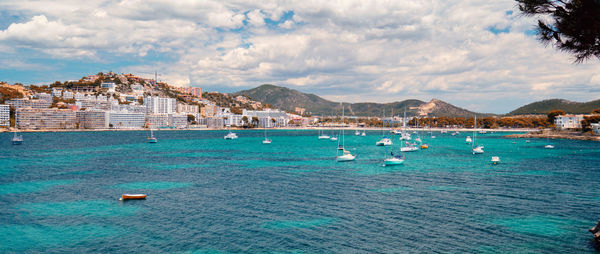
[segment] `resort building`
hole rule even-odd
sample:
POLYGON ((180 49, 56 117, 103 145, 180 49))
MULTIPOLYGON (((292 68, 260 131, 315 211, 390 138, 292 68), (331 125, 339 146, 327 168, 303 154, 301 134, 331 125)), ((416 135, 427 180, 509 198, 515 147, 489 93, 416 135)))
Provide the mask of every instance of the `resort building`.
POLYGON ((73 110, 64 109, 46 108, 42 109, 38 108, 18 108, 16 111, 16 125, 18 128, 29 129, 71 129, 76 128, 76 114, 73 110))
POLYGON ((68 91, 64 91, 62 95, 62 97, 64 100, 73 99, 74 97, 74 96, 73 92, 68 91))
POLYGON ((149 96, 144 99, 144 103, 146 106, 148 115, 149 114, 171 114, 175 113, 177 106, 176 100, 172 98, 168 98, 158 97, 153 96, 151 97, 149 96))
POLYGON ((153 128, 187 128, 188 125, 187 120, 187 115, 171 114, 151 114, 147 116, 146 121, 148 125, 153 128))
POLYGON ((79 128, 88 129, 105 129, 109 127, 108 114, 106 111, 94 110, 88 110, 84 111, 77 111, 76 114, 77 121, 79 124, 79 128))
POLYGON ((128 129, 135 129, 144 127, 146 120, 145 113, 121 112, 112 111, 108 112, 109 120, 109 128, 128 129))
POLYGON ((5 104, 1 104, 0 107, 0 126, 7 127, 9 127, 10 123, 10 106, 5 104))
POLYGON ((200 112, 199 110, 199 106, 197 105, 188 105, 190 104, 177 103, 177 113, 188 114, 196 114, 200 112))
POLYGON ((109 89, 108 90, 109 93, 113 93, 115 92, 116 84, 112 82, 104 82, 102 83, 101 84, 101 88, 109 89))
POLYGON ((51 94, 43 93, 37 93, 33 95, 33 99, 34 98, 41 100, 52 102, 53 100, 53 98, 51 94))
POLYGON ((21 108, 35 108, 39 109, 48 108, 52 105, 52 101, 42 100, 30 100, 26 98, 20 98, 18 99, 13 99, 5 101, 5 103, 16 109, 21 108))
POLYGON ((289 121, 289 117, 288 117, 287 113, 279 110, 270 109, 264 110, 248 110, 244 109, 242 115, 243 116, 247 116, 249 124, 251 123, 253 118, 256 117, 258 118, 258 123, 259 127, 264 128, 270 128, 278 126, 286 126, 289 121))
POLYGON ((53 87, 51 91, 51 95, 54 97, 61 97, 62 95, 62 93, 63 89, 59 87, 53 87))
POLYGON ((569 129, 578 129, 582 128, 581 122, 583 119, 583 115, 559 115, 561 116, 556 116, 554 123, 557 129, 562 129, 560 130, 569 129))
POLYGON ((596 135, 600 135, 600 123, 592 123, 591 125, 593 129, 593 133, 596 135))

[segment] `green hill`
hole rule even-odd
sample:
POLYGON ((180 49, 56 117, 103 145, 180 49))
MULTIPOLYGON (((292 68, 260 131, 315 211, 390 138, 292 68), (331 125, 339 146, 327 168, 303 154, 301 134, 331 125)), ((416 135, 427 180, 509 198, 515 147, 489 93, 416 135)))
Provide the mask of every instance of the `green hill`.
POLYGON ((575 102, 562 99, 550 99, 548 100, 544 100, 528 104, 508 113, 508 115, 518 115, 539 113, 546 114, 553 110, 562 110, 567 113, 578 114, 587 114, 591 112, 595 109, 600 108, 600 100, 596 100, 588 102, 575 102))
MULTIPOLYGON (((233 95, 242 95, 261 102, 273 105, 276 108, 292 112, 297 107, 305 108, 307 113, 314 115, 325 115, 338 114, 341 110, 338 102, 329 101, 313 94, 303 93, 299 91, 283 87, 267 84, 252 89, 240 91, 233 95)), ((384 109, 388 117, 393 111, 395 115, 401 115, 406 108, 408 115, 415 115, 421 113, 427 113, 431 116, 464 117, 471 117, 475 114, 482 115, 482 114, 472 112, 435 99, 427 103, 416 99, 410 99, 399 102, 385 103, 356 103, 346 104, 346 115, 367 116, 381 116, 384 109)))

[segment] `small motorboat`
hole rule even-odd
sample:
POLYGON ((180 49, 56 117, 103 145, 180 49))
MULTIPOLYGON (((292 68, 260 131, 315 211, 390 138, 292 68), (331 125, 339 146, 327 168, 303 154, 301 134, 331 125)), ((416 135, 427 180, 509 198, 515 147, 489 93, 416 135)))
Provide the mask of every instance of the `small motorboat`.
POLYGON ((530 140, 525 140, 525 143, 530 143, 530 140))
POLYGON ((428 144, 421 144, 420 148, 423 149, 428 149, 428 144))
POLYGON ((485 147, 482 146, 477 146, 473 148, 472 151, 473 154, 483 154, 484 152, 483 148, 485 147))
POLYGON ((336 137, 332 137, 331 136, 330 141, 336 141, 339 139, 336 137))
POLYGON ((389 138, 385 137, 380 140, 376 142, 376 146, 388 146, 392 145, 392 140, 389 138))
POLYGON ((272 141, 270 139, 266 139, 261 142, 264 144, 271 144, 272 141))
POLYGON ((500 163, 500 158, 497 156, 492 156, 491 158, 491 162, 494 166, 495 165, 500 163))
POLYGON ((553 145, 549 144, 547 145, 545 145, 544 148, 547 149, 551 149, 555 148, 553 145))
POLYGON ((145 194, 122 194, 122 197, 118 200, 133 200, 146 199, 147 195, 145 194))

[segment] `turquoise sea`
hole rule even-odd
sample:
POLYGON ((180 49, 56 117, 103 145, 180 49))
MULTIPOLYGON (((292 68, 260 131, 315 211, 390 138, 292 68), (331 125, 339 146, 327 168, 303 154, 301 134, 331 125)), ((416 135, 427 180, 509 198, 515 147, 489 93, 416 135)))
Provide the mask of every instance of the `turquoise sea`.
POLYGON ((223 140, 226 131, 157 131, 158 144, 146 144, 147 131, 24 133, 25 143, 20 146, 11 146, 9 133, 0 133, 0 252, 139 253, 394 253, 402 252, 549 253, 593 252, 592 235, 586 231, 600 219, 600 193, 597 188, 600 177, 600 143, 588 141, 554 140, 555 150, 544 149, 547 140, 520 140, 503 138, 501 133, 478 135, 480 143, 485 146, 486 154, 472 155, 462 132, 459 136, 436 133, 437 139, 425 138, 429 149, 407 154, 404 166, 381 167, 387 148, 373 145, 382 136, 380 131, 367 132, 367 137, 346 135, 346 146, 358 154, 355 162, 335 163, 336 143, 317 139, 317 131, 269 131, 273 144, 262 145, 263 131, 252 131, 237 131, 239 140, 223 140), (122 202, 118 200, 122 193, 147 193, 148 199, 122 202), (494 166, 490 164, 491 156, 500 156, 502 163, 494 166))

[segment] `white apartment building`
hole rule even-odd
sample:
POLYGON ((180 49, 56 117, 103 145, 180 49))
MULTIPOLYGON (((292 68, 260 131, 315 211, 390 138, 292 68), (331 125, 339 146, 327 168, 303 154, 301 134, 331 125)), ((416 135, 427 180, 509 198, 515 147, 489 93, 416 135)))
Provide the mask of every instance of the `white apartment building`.
POLYGON ((84 93, 80 93, 78 92, 74 94, 74 99, 77 100, 82 100, 86 98, 86 95, 84 93))
POLYGON ((271 109, 263 110, 257 111, 259 110, 248 110, 244 109, 242 115, 243 116, 247 116, 249 124, 251 122, 253 117, 257 117, 259 121, 259 127, 266 128, 271 128, 276 126, 280 126, 284 127, 288 125, 289 119, 287 113, 277 110, 271 109))
POLYGON ((104 82, 102 83, 101 84, 101 88, 105 88, 109 90, 108 91, 109 93, 113 93, 115 92, 116 84, 112 82, 104 82))
POLYGON ((109 127, 121 129, 129 129, 140 128, 144 127, 146 120, 145 113, 121 112, 112 111, 108 112, 109 120, 109 127))
POLYGON ((0 126, 7 127, 9 127, 10 123, 10 106, 5 104, 1 104, 0 107, 0 126))
POLYGON ((40 99, 38 100, 43 100, 52 102, 53 100, 53 98, 51 94, 43 93, 37 93, 33 95, 33 98, 40 99))
POLYGON ((16 109, 21 108, 36 108, 40 109, 44 108, 48 108, 52 105, 52 101, 42 100, 30 100, 26 98, 19 98, 17 99, 13 99, 5 101, 5 103, 11 106, 16 109))
POLYGON ((582 128, 581 122, 583 119, 583 115, 559 115, 561 116, 556 116, 554 123, 557 129, 578 129, 582 128))
POLYGON ((59 87, 53 87, 51 91, 51 95, 54 97, 61 97, 62 95, 62 93, 63 89, 59 87))
POLYGON ((150 114, 146 116, 146 121, 148 125, 152 128, 187 128, 188 126, 187 119, 187 115, 171 114, 150 114))
POLYGON ((73 99, 74 97, 74 96, 73 92, 68 91, 64 91, 62 95, 62 98, 66 100, 69 99, 73 99))
POLYGON ((176 100, 172 98, 168 98, 152 96, 153 97, 147 96, 149 97, 144 98, 144 104, 146 105, 148 114, 172 114, 176 112, 177 104, 176 100))
POLYGON ((109 127, 109 119, 107 111, 93 110, 87 110, 85 111, 77 111, 76 114, 77 121, 79 124, 79 128, 88 129, 105 129, 109 127))
POLYGON ((76 127, 76 115, 75 111, 64 109, 46 108, 42 109, 30 108, 18 108, 16 111, 16 124, 18 128, 31 129, 72 129, 76 127))
POLYGON ((199 110, 199 106, 197 105, 192 105, 180 103, 177 103, 177 111, 178 113, 189 114, 194 114, 194 115, 200 112, 199 110))

